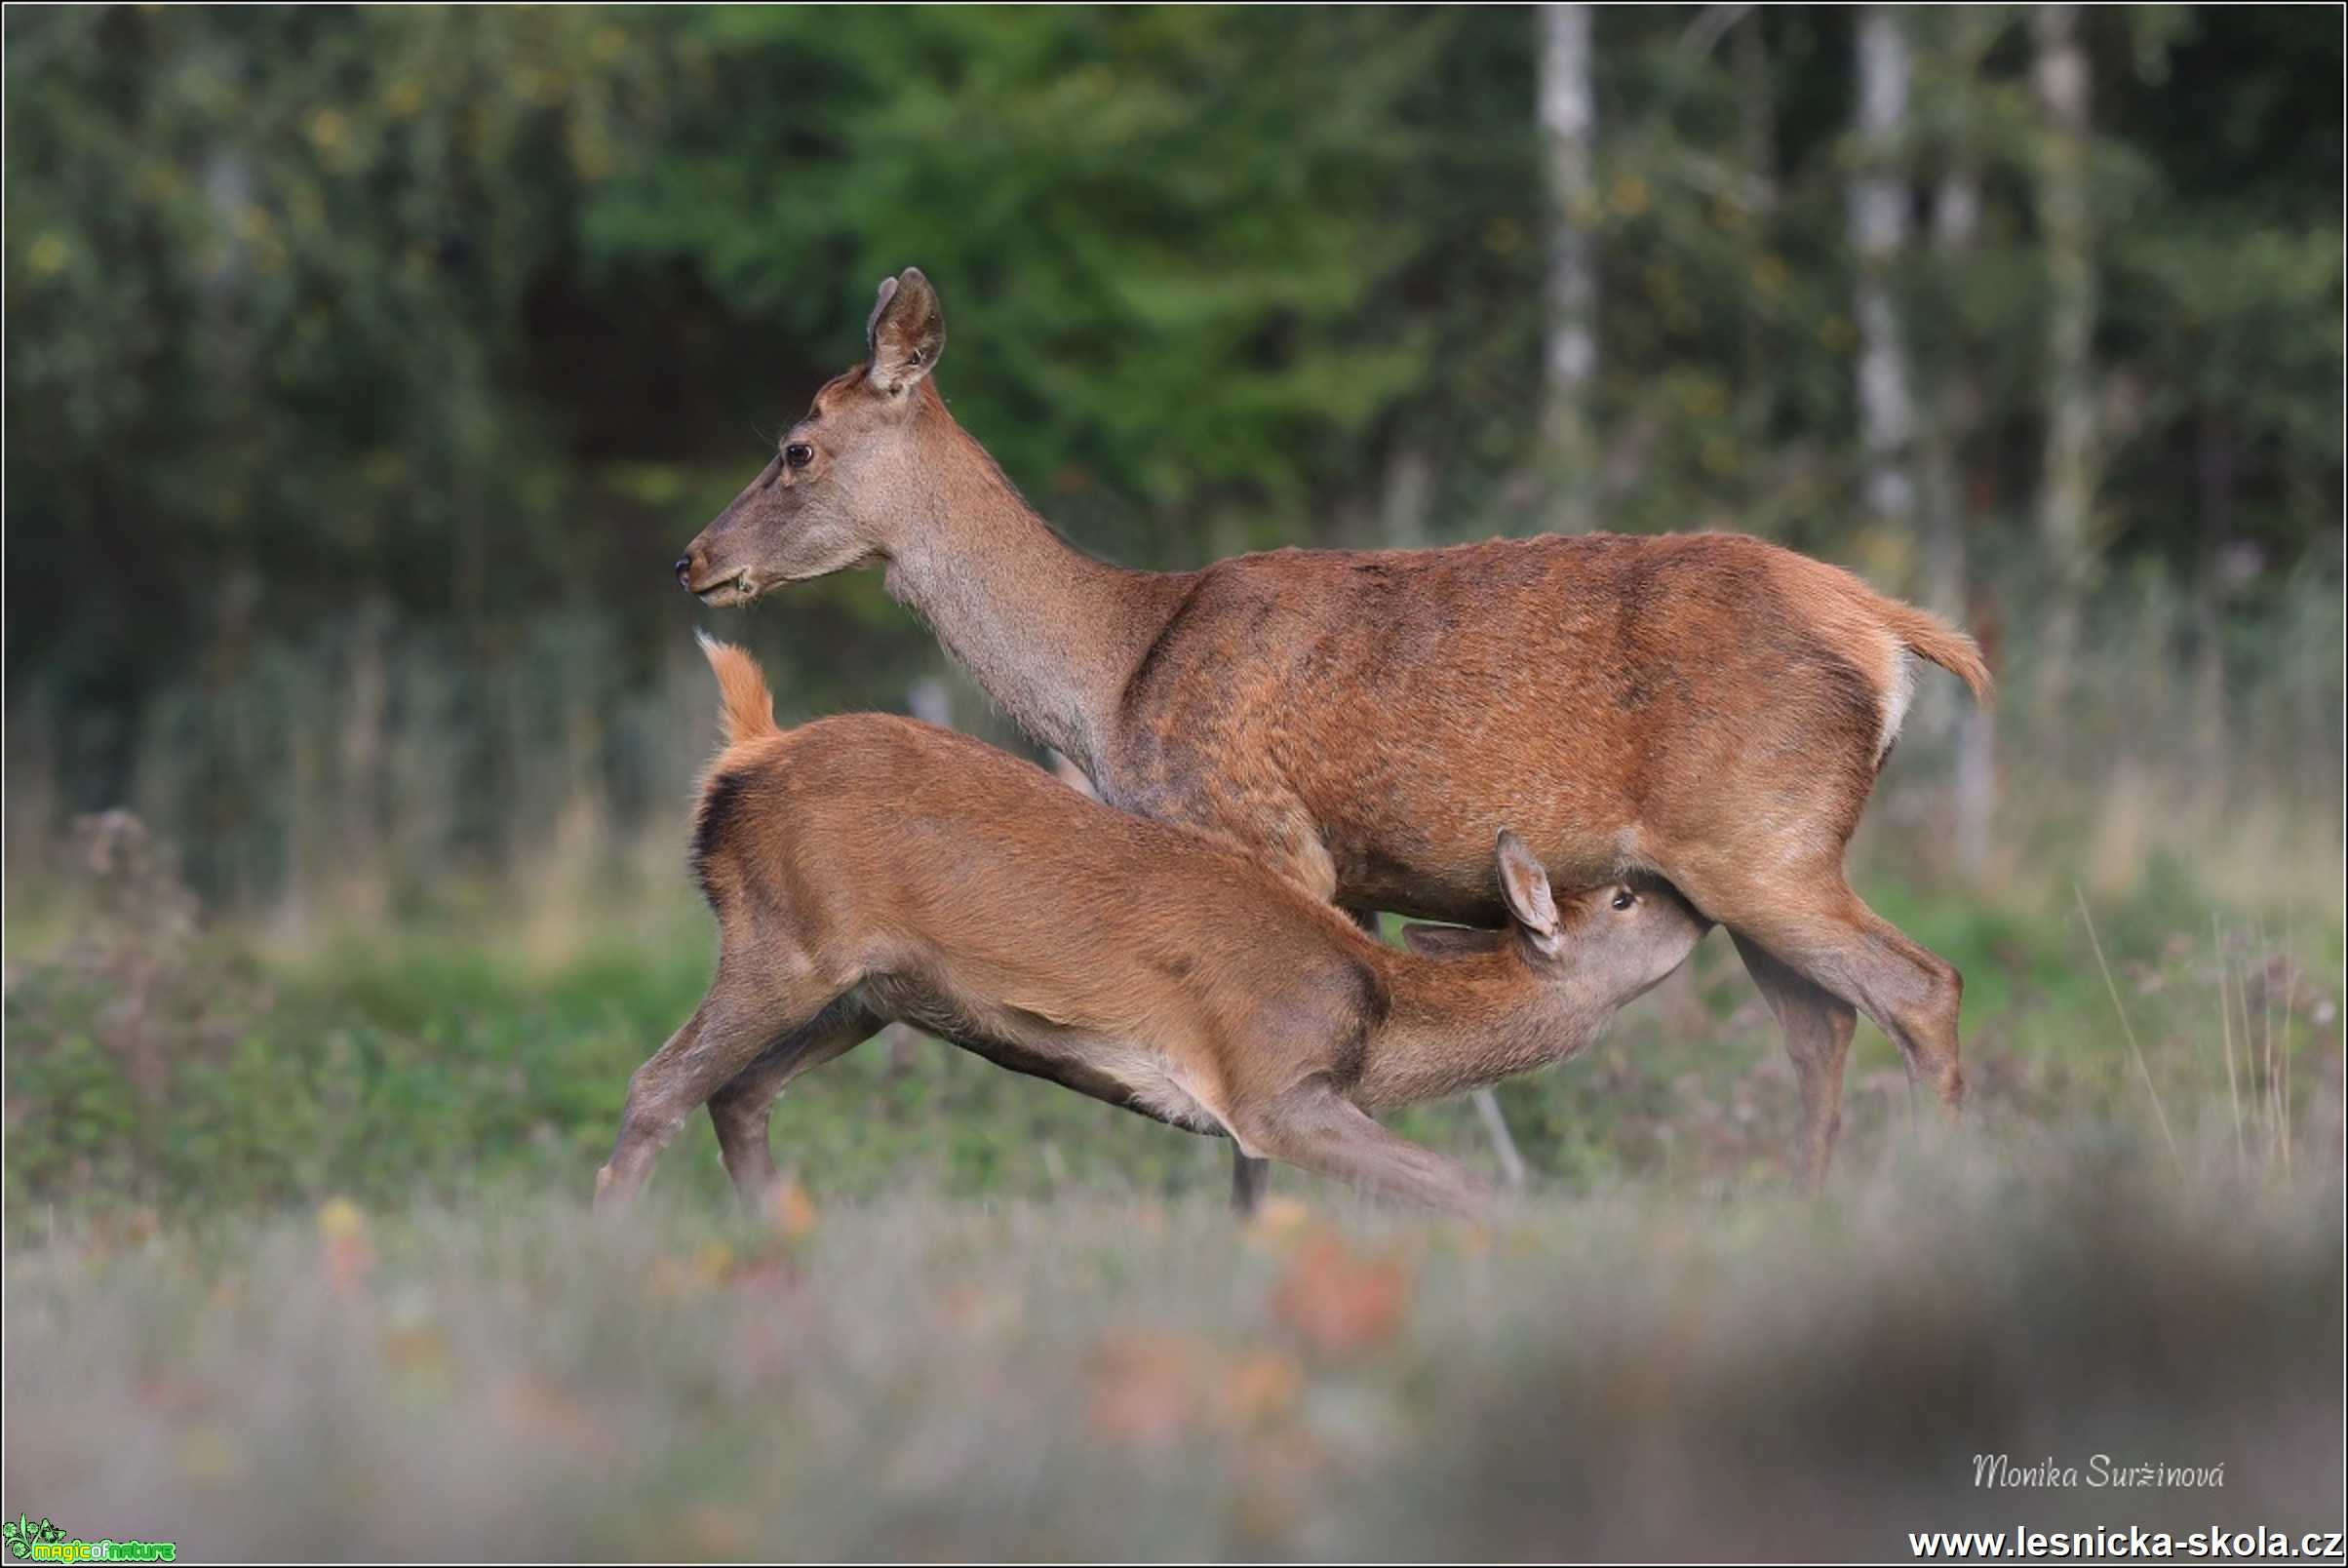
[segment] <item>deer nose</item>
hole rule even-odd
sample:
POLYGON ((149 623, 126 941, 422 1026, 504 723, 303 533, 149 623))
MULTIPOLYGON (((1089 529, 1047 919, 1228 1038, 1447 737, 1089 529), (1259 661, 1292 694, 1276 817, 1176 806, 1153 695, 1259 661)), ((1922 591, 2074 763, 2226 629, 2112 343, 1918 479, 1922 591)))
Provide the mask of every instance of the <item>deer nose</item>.
POLYGON ((691 560, 689 556, 679 557, 674 566, 674 573, 681 586, 690 590, 691 560))

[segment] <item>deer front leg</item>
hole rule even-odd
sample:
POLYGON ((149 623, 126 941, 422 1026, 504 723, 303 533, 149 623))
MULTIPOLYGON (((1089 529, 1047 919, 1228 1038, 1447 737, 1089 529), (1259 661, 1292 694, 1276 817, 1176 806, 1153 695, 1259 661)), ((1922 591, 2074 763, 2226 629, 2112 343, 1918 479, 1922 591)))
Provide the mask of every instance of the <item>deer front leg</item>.
POLYGON ((1230 1202, 1233 1213, 1243 1220, 1251 1217, 1260 1205, 1269 1178, 1269 1160, 1249 1156, 1234 1140, 1233 1151, 1233 1168, 1230 1202))
POLYGON ((1321 1078, 1312 1078, 1233 1116, 1234 1129, 1261 1153, 1309 1170, 1335 1177, 1386 1196, 1468 1217, 1479 1217, 1490 1205, 1485 1187, 1457 1163, 1389 1131, 1321 1078))
POLYGON ((1839 1129, 1844 1069, 1857 1020, 1856 1009, 1777 960, 1768 951, 1741 934, 1732 933, 1735 945, 1781 1026, 1789 1057, 1795 1066, 1803 1116, 1797 1157, 1797 1173, 1804 1186, 1815 1189, 1824 1182, 1839 1129))

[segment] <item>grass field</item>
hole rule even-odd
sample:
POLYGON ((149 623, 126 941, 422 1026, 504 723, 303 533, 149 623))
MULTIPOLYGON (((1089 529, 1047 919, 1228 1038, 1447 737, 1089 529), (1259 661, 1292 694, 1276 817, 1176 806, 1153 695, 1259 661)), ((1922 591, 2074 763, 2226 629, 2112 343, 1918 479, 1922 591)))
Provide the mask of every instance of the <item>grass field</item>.
MULTIPOLYGON (((880 1039, 795 1088, 775 1119, 791 1198, 764 1216, 732 1207, 700 1122, 668 1153, 646 1209, 622 1226, 592 1224, 584 1202, 632 1069, 695 1000, 711 959, 706 918, 678 899, 614 898, 567 911, 453 910, 292 950, 198 921, 169 878, 126 842, 82 905, 12 938, 9 987, 5 1505, 89 1537, 177 1541, 184 1556, 1149 1556, 1902 1555, 1908 1529, 2340 1527, 2342 1110, 2336 916, 2215 902, 2181 868, 2157 866, 2124 893, 1953 898, 1877 881, 1885 912, 1965 967, 1973 1111, 1953 1131, 1911 1097, 1888 1043, 1862 1030, 1836 1182, 1818 1202, 1788 1191, 1793 1086, 1766 1015, 1719 938, 1576 1065, 1503 1088, 1532 1188, 1480 1231, 1367 1211, 1336 1189, 1283 1171, 1269 1218, 1242 1232, 1219 1207, 1225 1151, 911 1037, 880 1039), (1976 1486, 1976 1456, 2222 1470, 2223 1485, 2049 1489, 1976 1486)), ((1465 1106, 1411 1115, 1403 1129, 1490 1168, 1494 1156, 1465 1106)))
POLYGON ((2337 1167, 2239 1175, 2222 1141, 2171 1157, 2155 1138, 2112 1126, 2063 1137, 1920 1138, 1818 1204, 1763 1190, 1703 1196, 1642 1186, 1532 1199, 1479 1232, 1373 1214, 1322 1194, 1282 1199, 1245 1233, 1205 1199, 981 1199, 956 1195, 817 1204, 802 1194, 748 1219, 675 1190, 625 1225, 596 1225, 571 1194, 370 1212, 338 1199, 316 1212, 176 1228, 82 1228, 16 1250, 6 1324, 12 1497, 87 1536, 177 1541, 185 1555, 976 1557, 1902 1555, 1908 1529, 2340 1527, 2341 1194, 2337 1167), (1976 1455, 2221 1468, 2222 1485, 2135 1491, 1978 1488, 1976 1455))
MULTIPOLYGON (((76 1217, 148 1213, 170 1223, 350 1197, 371 1206, 469 1202, 491 1192, 582 1193, 613 1137, 629 1073, 688 1014, 711 974, 713 927, 673 872, 656 884, 572 890, 546 905, 492 903, 363 926, 288 951, 240 924, 200 922, 182 888, 135 843, 115 845, 73 912, 12 919, 7 996, 6 1212, 13 1236, 76 1217)), ((2340 1136, 2340 920, 2323 906, 2221 904, 2177 864, 2158 862, 2122 895, 2086 894, 2063 882, 2027 894, 1962 896, 1878 878, 1868 887, 1883 913, 1964 970, 1966 1058, 1976 1123, 2064 1130, 2112 1122, 2221 1122, 2251 1164, 2337 1153, 2340 1136)), ((1000 1196, 1178 1196, 1221 1190, 1226 1150, 898 1031, 801 1081, 775 1114, 776 1157, 825 1199, 918 1190, 1000 1196)), ((1794 1125, 1794 1082, 1772 1021, 1724 938, 1714 933, 1681 972, 1626 1012, 1583 1060, 1499 1089, 1516 1142, 1542 1184, 1568 1194, 1629 1178, 1686 1188, 1781 1182, 1794 1125)), ((1846 1088, 1844 1163, 1860 1172, 1902 1149, 1919 1109, 1889 1041, 1862 1025, 1846 1088)), ((702 1204, 725 1194, 706 1120, 696 1119, 662 1163, 659 1185, 702 1204)), ((1471 1108, 1455 1103, 1404 1114, 1403 1131, 1489 1165, 1491 1152, 1471 1108)))

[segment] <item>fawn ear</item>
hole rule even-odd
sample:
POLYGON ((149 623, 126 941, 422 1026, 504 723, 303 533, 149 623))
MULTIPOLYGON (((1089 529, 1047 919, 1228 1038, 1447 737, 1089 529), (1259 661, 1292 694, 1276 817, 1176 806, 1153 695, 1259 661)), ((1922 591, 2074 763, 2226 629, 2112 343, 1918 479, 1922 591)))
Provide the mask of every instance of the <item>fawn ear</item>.
POLYGON ((1415 952, 1430 958, 1452 958, 1492 951, 1498 944, 1503 933, 1491 930, 1432 924, 1407 923, 1400 928, 1405 945, 1415 952))
POLYGON ((1562 941, 1561 922, 1546 871, 1527 845, 1512 832, 1505 828, 1499 833, 1496 852, 1502 892, 1513 920, 1541 951, 1553 955, 1559 951, 1562 941))
POLYGON ((881 280, 868 327, 868 385, 890 397, 910 389, 930 372, 943 349, 944 335, 942 308, 935 291, 919 267, 909 267, 896 277, 881 280))

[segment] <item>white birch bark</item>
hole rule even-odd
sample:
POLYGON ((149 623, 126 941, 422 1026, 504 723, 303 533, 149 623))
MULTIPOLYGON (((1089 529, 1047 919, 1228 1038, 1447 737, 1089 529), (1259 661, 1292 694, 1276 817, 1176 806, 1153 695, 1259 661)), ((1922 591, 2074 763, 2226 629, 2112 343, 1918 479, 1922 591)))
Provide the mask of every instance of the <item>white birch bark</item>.
POLYGON ((1599 207, 1593 152, 1596 114, 1592 74, 1591 7, 1581 3, 1543 6, 1539 106, 1549 212, 1545 297, 1543 460, 1555 524, 1573 530, 1590 527, 1596 464, 1589 405, 1597 369, 1596 308, 1598 285, 1594 227, 1599 207))
POLYGON ((2091 354, 2097 301, 2088 180, 2091 65, 2078 37, 2077 7, 2065 4, 2042 6, 2031 15, 2036 46, 2032 82, 2042 129, 2035 191, 2050 281, 2045 433, 2038 521, 2052 593, 2041 675, 2048 699, 2061 701, 2075 661, 2082 607, 2094 563, 2093 509, 2099 468, 2095 387, 2091 354))
POLYGON ((1857 160, 1849 190, 1850 234, 1859 266, 1854 305, 1859 344, 1858 389, 1860 436, 1865 458, 1864 501, 1873 520, 1904 529, 1913 523, 1917 489, 1910 469, 1916 420, 1909 362, 1888 278, 1908 240, 1909 187, 1902 176, 1900 141, 1906 128, 1910 91, 1909 53, 1902 20, 1887 7, 1869 6, 1858 18, 1859 107, 1857 160))
MULTIPOLYGON (((1950 365, 1935 394, 1931 428, 1925 444, 1925 601, 1961 626, 1970 617, 1973 584, 1967 534, 1971 516, 1964 489, 1965 448, 1978 421, 1981 398, 1978 380, 1966 362, 1950 365)), ((1989 711, 1951 690, 1952 683, 1935 683, 1950 718, 1942 722, 1956 743, 1951 804, 1951 855, 1960 873, 1978 880, 1989 867, 1997 795, 1994 725, 1989 711)), ((1971 165, 1961 159, 1945 173, 1935 194, 1932 240, 1944 264, 1953 270, 1971 254, 1977 231, 1980 207, 1979 181, 1971 165)))

